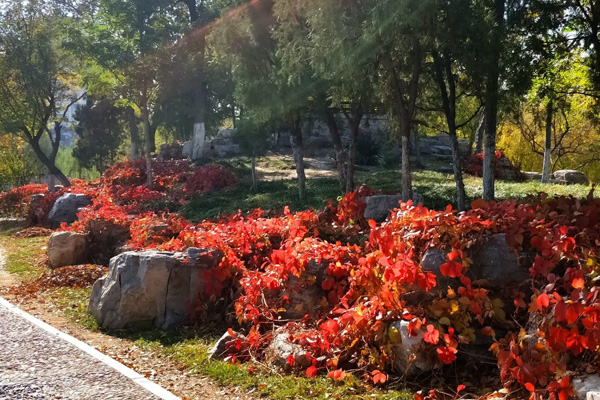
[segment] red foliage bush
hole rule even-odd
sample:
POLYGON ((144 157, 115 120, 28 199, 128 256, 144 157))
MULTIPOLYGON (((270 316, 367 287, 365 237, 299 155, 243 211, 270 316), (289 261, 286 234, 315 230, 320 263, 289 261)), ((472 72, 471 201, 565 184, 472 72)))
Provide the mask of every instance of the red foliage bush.
MULTIPOLYGON (((496 178, 503 180, 524 181, 525 177, 520 168, 511 164, 501 150, 496 150, 495 155, 494 170, 496 178)), ((471 175, 482 177, 483 175, 483 160, 484 156, 483 153, 478 153, 473 155, 463 163, 463 171, 471 175)))
MULTIPOLYGON (((264 356, 262 352, 287 310, 289 299, 285 292, 292 279, 302 278, 307 265, 313 262, 323 266, 325 274, 321 280, 304 279, 305 290, 317 284, 324 294, 306 315, 286 327, 292 340, 304 348, 312 361, 310 376, 324 370, 335 377, 347 369, 364 372, 366 379, 378 384, 385 382, 393 357, 389 347, 388 328, 393 321, 406 320, 413 331, 424 331, 424 351, 432 351, 443 364, 457 363, 463 355, 460 350, 482 334, 493 337, 492 351, 498 359, 499 379, 504 385, 567 398, 570 391, 571 372, 586 366, 596 370, 600 365, 596 349, 600 344, 600 289, 592 279, 598 272, 600 233, 600 200, 581 201, 570 198, 547 199, 542 197, 530 204, 513 201, 498 203, 475 202, 471 211, 460 214, 450 208, 438 212, 406 203, 384 224, 369 223, 370 235, 368 242, 360 245, 345 245, 321 240, 319 230, 325 225, 332 225, 331 208, 320 214, 310 211, 265 218, 258 212, 249 217, 235 216, 228 220, 183 228, 177 237, 156 246, 165 250, 182 250, 191 246, 219 249, 224 255, 219 266, 203 275, 209 295, 217 299, 232 282, 239 282, 242 292, 235 305, 238 318, 252 327, 238 348, 244 350, 231 359, 242 361, 250 355, 259 359, 264 356), (505 233, 510 246, 517 252, 535 254, 529 268, 533 293, 518 290, 503 294, 470 279, 464 273, 474 266, 469 256, 472 246, 481 239, 499 232, 505 233), (441 266, 441 273, 453 282, 452 289, 438 287, 436 276, 423 270, 419 261, 430 247, 448 249, 447 262, 441 266), (506 337, 496 337, 495 331, 508 328, 506 337), (427 300, 413 293, 422 292, 427 300), (518 327, 528 327, 530 334, 518 327)), ((343 210, 350 206, 355 194, 340 202, 343 210)))
POLYGON ((195 193, 206 193, 225 188, 235 185, 236 181, 235 175, 230 170, 218 165, 205 165, 194 169, 193 173, 188 176, 184 189, 188 195, 195 193))
POLYGON ((43 184, 30 184, 14 188, 6 192, 0 194, 0 214, 3 215, 26 216, 28 211, 28 207, 31 197, 36 194, 42 194, 47 192, 47 185, 43 184))

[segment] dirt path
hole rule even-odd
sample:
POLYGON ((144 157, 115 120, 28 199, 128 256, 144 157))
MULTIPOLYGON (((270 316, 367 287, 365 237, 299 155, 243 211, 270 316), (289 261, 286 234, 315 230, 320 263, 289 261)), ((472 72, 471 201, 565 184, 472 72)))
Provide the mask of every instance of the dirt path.
MULTIPOLYGON (((128 340, 108 335, 98 331, 92 331, 84 328, 65 316, 63 311, 49 295, 43 293, 25 298, 12 295, 7 293, 8 287, 18 283, 17 279, 5 270, 5 251, 0 248, 0 291, 5 298, 25 311, 59 330, 76 338, 125 365, 157 384, 165 388, 183 399, 206 400, 238 399, 253 400, 252 396, 237 388, 224 388, 207 378, 201 377, 189 372, 185 368, 159 352, 140 348, 128 340)), ((3 382, 0 374, 0 390, 3 382)), ((0 392, 0 400, 4 399, 0 392)))
POLYGON ((0 288, 5 288, 14 285, 18 283, 18 281, 13 275, 6 271, 4 267, 6 263, 6 253, 4 249, 0 248, 0 288))
MULTIPOLYGON (((305 172, 307 179, 327 177, 336 177, 337 173, 335 169, 335 165, 333 160, 327 160, 319 158, 305 157, 305 172)), ((279 169, 257 166, 257 172, 260 179, 266 181, 274 181, 281 180, 296 179, 297 176, 295 168, 279 169)), ((279 159, 285 162, 293 163, 293 158, 289 156, 270 156, 270 158, 279 159)))

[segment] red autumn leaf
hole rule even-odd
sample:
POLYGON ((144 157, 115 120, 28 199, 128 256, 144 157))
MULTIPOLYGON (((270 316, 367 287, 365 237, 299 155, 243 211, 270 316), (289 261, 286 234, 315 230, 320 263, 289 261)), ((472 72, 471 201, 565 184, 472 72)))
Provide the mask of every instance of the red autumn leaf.
POLYGON ((457 393, 459 393, 466 388, 466 386, 462 384, 458 386, 456 390, 457 393))
POLYGON ((381 384, 385 383, 387 380, 387 376, 386 374, 381 372, 378 370, 374 370, 372 373, 372 375, 373 383, 376 384, 380 383, 381 384))
POLYGON ((334 380, 339 381, 343 381, 345 378, 346 374, 343 370, 339 369, 338 370, 330 371, 328 374, 329 377, 334 380))
POLYGON ((447 262, 449 263, 445 263, 440 266, 440 272, 441 272, 443 276, 455 278, 461 276, 462 272, 462 264, 461 264, 457 262, 447 262))
POLYGON ((458 251, 456 250, 454 250, 449 253, 448 252, 447 259, 449 261, 454 261, 460 257, 460 255, 458 251))
POLYGON ((321 330, 325 331, 329 334, 333 335, 337 334, 340 328, 339 323, 335 320, 329 319, 328 321, 320 325, 321 330))
POLYGON ((583 278, 576 278, 572 280, 571 284, 573 288, 578 289, 584 289, 585 285, 585 282, 583 278))
POLYGON ((546 293, 542 293, 537 297, 536 302, 537 308, 539 311, 543 311, 543 309, 548 307, 550 303, 550 301, 549 297, 546 293))
POLYGON ((288 354, 287 360, 286 358, 288 364, 291 366, 294 366, 295 362, 295 359, 293 355, 291 353, 289 356, 288 354))
POLYGON ((525 385, 524 385, 526 389, 530 392, 534 392, 535 390, 535 388, 533 384, 528 382, 529 383, 525 383, 525 385))
POLYGON ((434 328, 434 326, 430 324, 427 327, 427 331, 424 335, 424 341, 431 344, 437 344, 439 341, 440 334, 438 330, 434 328))
POLYGON ((441 347, 437 348, 437 353, 438 359, 440 359, 443 363, 448 364, 449 364, 456 360, 456 357, 457 349, 453 347, 441 347))
POLYGON ((308 377, 316 377, 317 375, 317 368, 314 366, 310 366, 306 371, 307 378, 308 377))

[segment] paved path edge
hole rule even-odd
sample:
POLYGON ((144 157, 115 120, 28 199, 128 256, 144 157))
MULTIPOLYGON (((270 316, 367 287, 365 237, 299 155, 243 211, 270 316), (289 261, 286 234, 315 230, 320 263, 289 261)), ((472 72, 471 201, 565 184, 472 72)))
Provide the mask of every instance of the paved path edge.
POLYGON ((65 341, 71 344, 92 357, 107 365, 126 377, 130 379, 140 386, 153 394, 163 400, 181 400, 181 399, 159 385, 149 380, 140 374, 122 364, 85 343, 61 331, 42 321, 9 302, 0 296, 0 305, 4 306, 13 313, 25 319, 36 326, 51 334, 56 336, 65 341))

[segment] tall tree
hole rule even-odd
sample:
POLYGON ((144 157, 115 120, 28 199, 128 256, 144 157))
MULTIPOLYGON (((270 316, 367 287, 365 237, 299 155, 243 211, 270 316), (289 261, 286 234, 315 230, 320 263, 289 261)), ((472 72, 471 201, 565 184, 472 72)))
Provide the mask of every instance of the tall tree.
POLYGON ((43 8, 38 1, 23 2, 16 0, 11 0, 0 16, 0 121, 2 131, 19 136, 29 144, 38 158, 46 167, 51 175, 57 176, 63 186, 70 186, 69 178, 56 166, 56 159, 60 146, 63 120, 68 110, 81 97, 74 90, 73 72, 68 64, 69 59, 60 53, 53 17, 42 13, 43 8), (44 151, 42 143, 46 140, 51 143, 50 153, 44 151))

